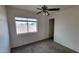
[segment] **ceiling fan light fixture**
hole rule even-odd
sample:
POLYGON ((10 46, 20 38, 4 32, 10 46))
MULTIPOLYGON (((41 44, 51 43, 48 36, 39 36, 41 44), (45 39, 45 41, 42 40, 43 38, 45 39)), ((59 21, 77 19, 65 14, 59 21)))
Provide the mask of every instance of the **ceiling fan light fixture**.
POLYGON ((47 13, 43 13, 42 15, 49 15, 47 13))
POLYGON ((42 15, 45 15, 43 16, 47 15, 46 16, 50 15, 46 12, 43 12, 42 15))

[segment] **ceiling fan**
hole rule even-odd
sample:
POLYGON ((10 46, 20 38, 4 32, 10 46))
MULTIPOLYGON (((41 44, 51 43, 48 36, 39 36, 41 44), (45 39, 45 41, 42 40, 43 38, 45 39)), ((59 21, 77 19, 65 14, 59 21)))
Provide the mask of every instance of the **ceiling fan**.
POLYGON ((48 16, 51 14, 47 11, 59 11, 61 9, 59 8, 49 8, 45 5, 44 5, 40 8, 36 8, 39 10, 41 10, 35 14, 38 14, 43 13, 48 16))

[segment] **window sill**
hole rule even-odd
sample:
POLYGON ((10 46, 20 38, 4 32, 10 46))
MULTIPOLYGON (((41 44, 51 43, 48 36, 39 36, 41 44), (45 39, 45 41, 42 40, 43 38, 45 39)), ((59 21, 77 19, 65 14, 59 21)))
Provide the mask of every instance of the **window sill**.
POLYGON ((30 34, 34 34, 38 32, 28 32, 28 33, 16 34, 19 35, 23 35, 30 34))

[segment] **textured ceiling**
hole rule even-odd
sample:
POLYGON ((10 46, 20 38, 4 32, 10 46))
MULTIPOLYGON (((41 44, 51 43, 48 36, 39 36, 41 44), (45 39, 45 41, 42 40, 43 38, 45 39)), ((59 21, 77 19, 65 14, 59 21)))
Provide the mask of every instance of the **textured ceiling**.
MULTIPOLYGON (((36 9, 39 8, 43 5, 8 5, 11 7, 17 8, 25 10, 29 10, 32 11, 37 12, 40 11, 36 9)), ((69 8, 74 7, 74 5, 47 5, 49 9, 50 8, 60 8, 60 10, 63 10, 69 8)))

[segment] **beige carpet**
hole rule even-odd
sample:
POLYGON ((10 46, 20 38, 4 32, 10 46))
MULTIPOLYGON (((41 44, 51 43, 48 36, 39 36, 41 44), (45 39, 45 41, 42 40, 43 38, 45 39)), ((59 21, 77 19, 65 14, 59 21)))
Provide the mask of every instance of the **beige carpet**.
POLYGON ((56 43, 51 40, 47 39, 45 40, 41 41, 27 45, 21 46, 22 47, 13 48, 12 51, 14 53, 66 53, 75 52, 71 50, 56 43))

